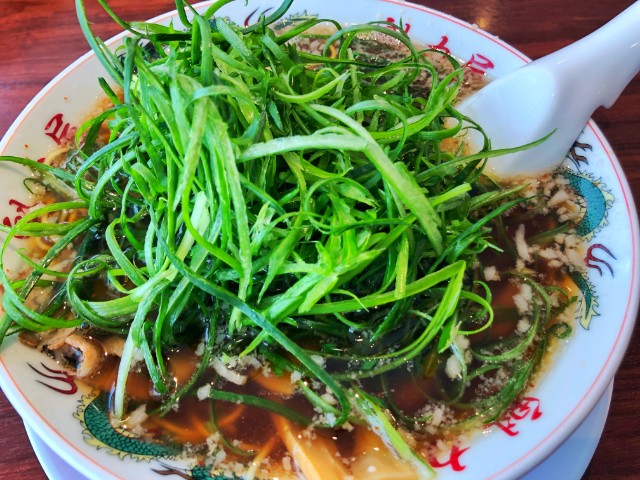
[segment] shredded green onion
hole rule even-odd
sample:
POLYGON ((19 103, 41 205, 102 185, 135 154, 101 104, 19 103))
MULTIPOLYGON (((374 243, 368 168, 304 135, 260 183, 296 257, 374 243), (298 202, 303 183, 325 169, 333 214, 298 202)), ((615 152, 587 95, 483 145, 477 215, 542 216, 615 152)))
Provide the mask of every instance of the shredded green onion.
MULTIPOLYGON (((83 124, 65 166, 57 167, 5 155, 0 161, 28 166, 41 184, 57 194, 61 200, 31 212, 5 232, 0 268, 5 314, 0 324, 0 341, 13 332, 78 326, 123 334, 126 338, 114 396, 114 415, 124 417, 127 408, 126 381, 137 353, 141 354, 156 391, 164 397, 163 414, 197 386, 211 359, 235 354, 263 356, 279 371, 299 371, 331 391, 338 403, 330 404, 305 382, 299 388, 311 404, 335 419, 324 426, 337 427, 349 420, 369 423, 398 455, 429 476, 432 468, 402 440, 394 422, 414 423, 391 400, 385 405, 361 388, 360 380, 380 378, 409 362, 420 365, 434 354, 453 354, 464 369, 449 401, 461 403, 466 383, 498 368, 509 368, 512 378, 495 397, 465 404, 485 419, 496 418, 522 391, 539 355, 538 339, 551 310, 546 292, 529 279, 540 299, 530 331, 513 344, 486 345, 472 351, 479 366, 468 369, 455 338, 482 333, 494 322, 490 291, 478 282, 473 269, 479 254, 493 245, 491 224, 523 201, 519 187, 504 190, 482 177, 484 159, 509 152, 484 150, 471 156, 442 150, 441 141, 459 134, 459 129, 446 127, 446 118, 461 118, 453 105, 465 74, 455 59, 445 55, 452 72, 443 77, 402 31, 379 22, 344 28, 332 21, 337 31, 327 38, 323 55, 298 50, 293 42, 306 36, 324 20, 307 19, 282 32, 270 28, 288 11, 290 0, 255 24, 244 29, 215 14, 228 1, 220 0, 199 16, 183 0, 176 1, 185 30, 120 20, 103 0, 100 5, 131 35, 114 54, 92 33, 82 0, 75 1, 82 30, 116 86, 100 83, 115 106, 83 124), (11 240, 18 236, 51 238, 56 242, 40 261, 19 253, 31 270, 27 278, 16 282, 5 273, 4 262, 11 240), (195 373, 184 386, 173 385, 165 355, 180 343, 203 341, 204 353, 195 373), (391 35, 407 52, 406 59, 382 62, 357 52, 358 36, 374 33, 391 35), (57 291, 40 310, 24 303, 37 286, 57 291), (51 264, 69 247, 77 253, 69 272, 51 270, 51 264), (37 220, 61 211, 78 211, 79 219, 67 224, 37 220), (87 281, 106 283, 110 297, 95 300, 86 292, 87 281), (427 78, 430 87, 415 94, 416 81, 427 78), (99 137, 103 122, 109 126, 108 140, 99 137), (387 417, 387 409, 396 411, 398 420, 387 417), (331 372, 326 362, 343 367, 331 372)), ((313 421, 275 401, 216 388, 208 395, 215 401, 243 403, 277 413, 304 425, 313 421)), ((549 331, 562 339, 568 332, 562 323, 549 331)))

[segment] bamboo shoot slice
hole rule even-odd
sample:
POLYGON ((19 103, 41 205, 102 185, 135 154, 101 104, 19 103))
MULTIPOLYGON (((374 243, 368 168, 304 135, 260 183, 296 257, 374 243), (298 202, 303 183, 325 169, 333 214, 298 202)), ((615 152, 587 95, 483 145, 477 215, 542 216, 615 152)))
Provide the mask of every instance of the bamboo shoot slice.
POLYGON ((354 480, 419 480, 419 475, 411 465, 395 456, 382 441, 379 436, 374 433, 366 427, 357 427, 356 434, 356 443, 354 451, 354 455, 355 459, 352 463, 351 469, 354 480))
POLYGON ((274 415, 272 417, 280 436, 297 466, 303 474, 306 480, 338 480, 349 477, 349 473, 338 455, 337 448, 332 442, 320 437, 313 440, 306 439, 302 434, 303 429, 280 416, 274 415))

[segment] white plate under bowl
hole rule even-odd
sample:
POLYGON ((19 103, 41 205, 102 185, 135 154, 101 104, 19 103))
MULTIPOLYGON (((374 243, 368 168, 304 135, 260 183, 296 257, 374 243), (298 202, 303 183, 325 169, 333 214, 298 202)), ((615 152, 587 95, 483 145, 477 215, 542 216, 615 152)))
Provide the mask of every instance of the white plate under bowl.
MULTIPOLYGON (((571 337, 555 355, 553 364, 522 401, 504 420, 486 429, 439 459, 438 478, 442 480, 501 480, 521 477, 551 455, 583 421, 603 395, 620 363, 631 335, 638 308, 640 256, 638 221, 629 187, 615 156, 599 129, 591 122, 581 136, 574 156, 566 160, 566 177, 578 194, 584 197, 587 208, 579 229, 587 244, 588 266, 577 280, 583 294, 579 303, 577 324, 571 337)), ((62 374, 46 370, 60 370, 53 361, 11 339, 0 349, 0 385, 16 409, 39 437, 65 461, 89 479, 160 479, 160 471, 174 470, 189 476, 192 466, 142 447, 101 422, 93 397, 76 392, 65 394, 51 389, 73 391, 74 382, 62 374)), ((528 62, 527 57, 500 40, 466 23, 430 9, 394 0, 295 0, 289 14, 314 15, 350 23, 392 19, 401 24, 417 42, 448 50, 472 68, 497 78, 528 62)), ((0 154, 39 158, 55 147, 56 133, 78 125, 100 94, 97 77, 106 75, 93 55, 87 54, 67 68, 36 96, 12 126, 0 144, 0 154)), ((29 198, 21 183, 19 169, 1 167, 0 216, 11 221, 18 215, 19 203, 28 204, 29 198)), ((278 5, 279 0, 250 0, 228 4, 222 12, 240 23, 255 21, 261 13, 278 5)), ((166 13, 155 21, 167 23, 175 15, 166 13)), ((109 45, 116 45, 122 39, 117 37, 109 45)))
POLYGON ((46 475, 49 480, 85 480, 85 477, 67 463, 36 434, 26 422, 25 429, 30 442, 39 461, 46 475))

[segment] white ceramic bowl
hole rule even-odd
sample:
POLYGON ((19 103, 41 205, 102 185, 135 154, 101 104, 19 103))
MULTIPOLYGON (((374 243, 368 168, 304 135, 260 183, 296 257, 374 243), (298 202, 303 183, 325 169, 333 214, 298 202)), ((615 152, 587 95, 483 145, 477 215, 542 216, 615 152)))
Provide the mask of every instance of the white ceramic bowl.
MULTIPOLYGON (((578 140, 591 146, 591 150, 577 150, 588 159, 585 163, 566 160, 567 176, 588 206, 580 229, 588 245, 588 267, 579 281, 583 290, 577 320, 582 323, 556 356, 553 366, 530 392, 527 398, 503 421, 479 433, 467 442, 439 459, 438 479, 503 479, 520 477, 551 454, 580 424, 604 393, 620 363, 631 334, 638 307, 640 262, 639 229, 630 191, 615 155, 597 127, 591 122, 578 140)), ((99 479, 162 478, 155 470, 171 470, 195 477, 198 472, 190 465, 174 460, 160 448, 144 450, 131 439, 120 436, 105 425, 88 392, 74 391, 74 383, 62 373, 54 362, 11 339, 0 350, 0 385, 23 419, 52 450, 86 477, 99 479)), ((393 19, 402 23, 416 41, 446 49, 469 65, 494 77, 503 75, 528 61, 527 57, 498 39, 468 24, 433 10, 394 0, 326 0, 322 2, 296 0, 289 14, 315 14, 348 23, 393 19)), ((89 53, 67 68, 37 95, 11 127, 0 145, 0 154, 39 158, 56 146, 56 140, 65 128, 77 126, 99 95, 98 76, 105 75, 94 56, 89 53)), ((21 214, 21 205, 28 205, 29 197, 19 181, 26 173, 14 167, 1 166, 0 217, 10 224, 21 214)), ((238 22, 255 20, 262 11, 279 4, 278 0, 250 0, 248 6, 239 1, 226 6, 223 12, 238 22)), ((167 23, 174 15, 165 14, 154 21, 167 23)), ((115 46, 121 37, 117 37, 109 43, 115 46)))

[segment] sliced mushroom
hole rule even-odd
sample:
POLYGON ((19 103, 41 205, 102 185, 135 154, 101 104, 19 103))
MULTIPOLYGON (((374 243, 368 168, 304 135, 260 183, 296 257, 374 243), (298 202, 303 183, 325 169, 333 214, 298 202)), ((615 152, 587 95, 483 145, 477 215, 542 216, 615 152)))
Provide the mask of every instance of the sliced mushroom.
POLYGON ((19 333, 18 338, 22 344, 35 349, 40 348, 41 344, 41 339, 38 333, 25 330, 19 333))
POLYGON ((30 347, 42 350, 46 349, 51 350, 55 350, 64 346, 67 337, 76 331, 76 328, 72 327, 71 328, 57 329, 53 329, 42 332, 34 332, 24 331, 20 333, 19 338, 22 343, 30 347))
POLYGON ((73 333, 66 338, 65 342, 74 352, 74 357, 77 362, 76 367, 76 377, 83 378, 89 377, 99 372, 103 364, 105 357, 105 353, 101 344, 95 340, 83 336, 77 333, 73 333))
POLYGON ((48 338, 43 338, 43 346, 51 350, 55 350, 63 347, 67 342, 68 337, 76 332, 76 328, 67 328, 54 330, 50 330, 51 334, 48 338))

